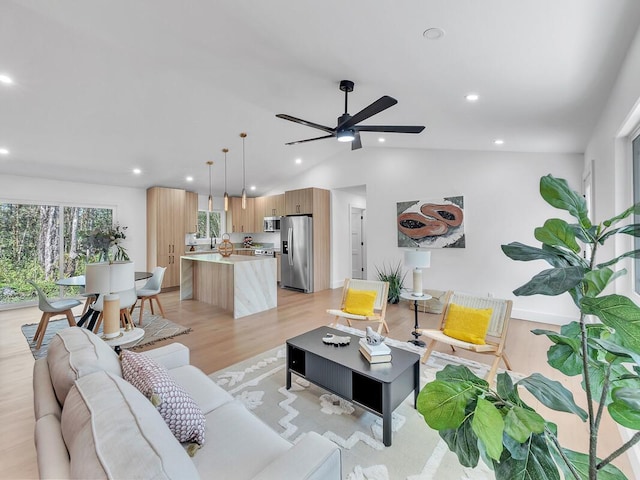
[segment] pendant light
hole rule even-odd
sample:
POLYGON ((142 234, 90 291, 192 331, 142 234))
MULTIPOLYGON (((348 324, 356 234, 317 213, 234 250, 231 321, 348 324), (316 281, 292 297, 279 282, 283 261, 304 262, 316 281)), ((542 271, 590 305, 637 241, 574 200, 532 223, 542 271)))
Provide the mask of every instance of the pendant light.
POLYGON ((224 154, 224 163, 225 167, 224 180, 225 185, 224 192, 224 211, 227 212, 229 207, 229 196, 227 192, 227 154, 229 150, 228 148, 223 148, 222 150, 224 154))
POLYGON ((211 212, 213 211, 213 206, 212 187, 211 172, 211 168, 213 164, 213 161, 208 161, 206 162, 209 167, 209 186, 208 207, 208 211, 211 212))
POLYGON ((242 139, 243 145, 243 156, 242 154, 243 162, 243 186, 241 198, 241 205, 242 209, 246 209, 247 205, 246 187, 245 176, 245 139, 247 135, 247 134, 243 132, 243 133, 239 134, 242 139))

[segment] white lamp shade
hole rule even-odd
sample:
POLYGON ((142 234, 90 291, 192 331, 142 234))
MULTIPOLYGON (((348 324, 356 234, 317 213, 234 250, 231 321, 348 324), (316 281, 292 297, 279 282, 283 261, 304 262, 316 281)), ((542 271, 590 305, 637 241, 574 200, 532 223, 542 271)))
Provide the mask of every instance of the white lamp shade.
POLYGON ((131 262, 114 262, 109 265, 110 269, 110 293, 123 291, 131 289, 135 287, 135 277, 134 264, 131 262))
POLYGON ((104 262, 100 263, 86 264, 85 282, 86 281, 85 289, 88 293, 101 294, 106 294, 132 289, 135 285, 135 274, 133 262, 119 262, 111 263, 104 262))
POLYGON ((110 275, 109 263, 105 262, 101 263, 86 264, 85 281, 86 282, 85 291, 93 294, 106 294, 111 292, 110 275))
POLYGON ((430 264, 431 252, 422 250, 410 250, 405 252, 404 258, 406 267, 421 268, 429 268, 430 264))

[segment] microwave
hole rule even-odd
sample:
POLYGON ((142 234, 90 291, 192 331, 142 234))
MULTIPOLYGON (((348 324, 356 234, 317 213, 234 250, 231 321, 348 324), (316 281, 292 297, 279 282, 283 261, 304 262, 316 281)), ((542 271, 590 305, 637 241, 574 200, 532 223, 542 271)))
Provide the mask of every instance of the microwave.
POLYGON ((281 217, 277 216, 279 217, 264 217, 263 226, 263 231, 266 232, 276 232, 280 231, 281 217))

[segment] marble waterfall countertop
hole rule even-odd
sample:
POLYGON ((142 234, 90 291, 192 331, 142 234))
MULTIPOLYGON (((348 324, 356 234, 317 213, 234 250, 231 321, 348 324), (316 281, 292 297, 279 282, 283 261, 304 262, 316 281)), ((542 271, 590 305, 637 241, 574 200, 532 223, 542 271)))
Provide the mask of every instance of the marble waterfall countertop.
POLYGON ((220 254, 197 254, 181 256, 180 299, 185 300, 192 299, 215 305, 232 312, 235 319, 277 307, 277 260, 272 256, 257 256, 235 255, 224 257, 220 254))

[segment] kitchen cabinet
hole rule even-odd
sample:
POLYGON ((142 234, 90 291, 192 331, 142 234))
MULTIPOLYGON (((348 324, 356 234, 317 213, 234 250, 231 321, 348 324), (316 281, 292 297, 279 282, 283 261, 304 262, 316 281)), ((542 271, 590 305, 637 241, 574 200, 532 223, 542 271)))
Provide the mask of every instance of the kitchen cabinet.
POLYGON ((254 228, 255 228, 254 232, 263 232, 263 219, 265 215, 264 213, 266 209, 265 205, 268 197, 262 196, 264 197, 258 197, 254 198, 254 228))
POLYGON ((308 189, 303 189, 288 191, 285 192, 285 209, 286 215, 307 214, 313 214, 313 189, 307 188, 308 189))
POLYGON ((265 199, 264 204, 264 216, 268 217, 277 216, 285 216, 285 194, 279 194, 277 195, 262 197, 265 199))
POLYGON ((242 210, 241 201, 241 197, 230 197, 230 207, 227 212, 226 219, 227 233, 252 233, 261 232, 263 228, 257 229, 256 227, 255 216, 255 198, 247 198, 247 208, 242 210))
POLYGON ((248 256, 254 256, 255 254, 254 250, 241 250, 239 249, 234 251, 234 254, 248 256))
POLYGON ((179 287, 180 275, 180 256, 184 253, 185 243, 185 234, 192 229, 186 227, 192 223, 195 227, 195 219, 197 219, 197 194, 189 193, 195 195, 196 201, 194 205, 192 195, 188 202, 186 190, 160 187, 152 187, 147 190, 147 269, 151 270, 157 266, 167 267, 163 280, 162 288, 179 287))
POLYGON ((185 212, 184 216, 185 220, 185 232, 187 233, 198 232, 198 193, 186 191, 185 194, 185 212))

